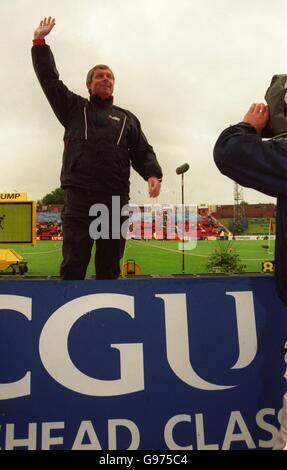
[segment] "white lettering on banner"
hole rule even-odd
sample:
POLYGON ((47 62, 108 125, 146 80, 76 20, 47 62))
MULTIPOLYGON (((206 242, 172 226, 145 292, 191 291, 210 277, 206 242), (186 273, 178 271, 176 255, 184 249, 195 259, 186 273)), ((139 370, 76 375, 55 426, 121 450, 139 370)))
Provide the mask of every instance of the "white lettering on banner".
POLYGON ((191 422, 191 415, 181 414, 173 417, 169 419, 169 420, 166 424, 164 431, 164 438, 167 445, 168 449, 177 450, 193 450, 193 445, 183 446, 178 445, 174 440, 173 436, 173 432, 174 428, 178 423, 185 422, 191 422))
MULTIPOLYGON (((14 423, 10 423, 0 426, 1 439, 5 444, 5 450, 13 450, 21 447, 30 450, 36 450, 37 442, 41 443, 39 450, 46 450, 56 446, 60 449, 68 449, 64 436, 74 433, 75 437, 71 447, 74 450, 118 450, 117 439, 121 426, 130 432, 130 438, 124 439, 128 441, 124 450, 135 450, 139 448, 140 442, 140 431, 136 423, 128 419, 108 419, 106 427, 108 439, 107 446, 100 442, 92 420, 81 421, 76 430, 69 430, 65 421, 36 423, 26 423, 27 430, 23 432, 23 423, 21 427, 23 436, 19 436, 19 431, 14 423), (64 430, 65 434, 55 437, 51 436, 53 430, 64 430)), ((234 442, 242 442, 249 449, 255 448, 255 443, 240 411, 231 411, 229 417, 225 416, 226 424, 220 417, 222 437, 218 443, 206 444, 205 439, 205 434, 211 434, 212 425, 208 422, 208 416, 200 413, 194 415, 186 414, 181 414, 173 416, 165 423, 163 439, 168 449, 173 450, 211 450, 230 450, 234 442), (184 427, 184 432, 180 432, 187 439, 190 434, 190 441, 183 445, 174 438, 176 426, 184 427), (196 443, 191 442, 193 435, 196 443), (235 433, 236 427, 240 431, 235 433)), ((258 411, 252 422, 252 428, 255 429, 255 422, 258 429, 270 434, 271 439, 258 441, 259 448, 272 448, 278 431, 276 427, 265 420, 275 416, 275 410, 271 408, 265 408, 258 411)), ((149 433, 149 428, 141 431, 149 433)), ((101 435, 104 425, 101 423, 101 435)))
POLYGON ((21 438, 15 439, 15 426, 12 422, 6 425, 5 450, 12 450, 18 447, 25 447, 29 450, 37 450, 37 423, 28 423, 28 438, 21 438))
MULTIPOLYGON (((111 344, 111 348, 120 351, 119 379, 113 380, 100 380, 82 373, 72 362, 68 348, 68 338, 73 325, 83 316, 92 311, 104 308, 120 310, 135 319, 134 302, 134 296, 111 293, 107 294, 101 293, 82 296, 64 304, 51 315, 44 326, 39 341, 39 350, 42 363, 52 378, 65 387, 82 394, 93 396, 117 396, 140 391, 144 389, 143 344, 139 343, 111 344)), ((155 297, 162 299, 164 303, 167 357, 168 363, 175 374, 180 380, 193 387, 204 390, 224 390, 238 385, 221 385, 210 383, 198 375, 193 368, 189 344, 187 305, 186 294, 181 293, 173 294, 156 294, 155 297)), ((255 357, 257 350, 257 342, 255 316, 252 292, 227 292, 226 295, 234 298, 239 348, 239 357, 231 369, 246 368, 255 357)), ((32 298, 13 295, 0 295, 0 308, 14 310, 25 316, 28 320, 32 319, 32 298)), ((17 381, 0 385, 0 399, 10 399, 30 394, 31 374, 29 370, 23 378, 17 381)))
POLYGON ((62 436, 56 437, 52 437, 51 435, 51 431, 56 429, 56 430, 65 428, 65 423, 63 422, 44 422, 46 423, 42 423, 42 445, 41 449, 44 450, 50 450, 51 446, 54 445, 59 445, 63 444, 63 438, 62 436))
POLYGON ((90 421, 82 421, 79 428, 74 442, 72 448, 72 450, 101 450, 102 448, 94 428, 92 422, 90 421), (85 437, 89 439, 90 443, 83 443, 85 437))
MULTIPOLYGON (((208 390, 221 390, 234 387, 237 385, 229 385, 229 386, 213 384, 205 380, 198 375, 193 368, 191 362, 191 355, 189 345, 188 324, 186 294, 157 294, 156 297, 160 298, 164 301, 165 307, 165 323, 166 333, 167 355, 168 361, 171 368, 178 377, 187 384, 199 389, 208 390)), ((252 292, 227 292, 226 295, 234 296, 236 303, 236 313, 238 328, 239 350, 239 357, 233 368, 243 368, 250 364, 256 355, 257 347, 255 316, 252 292)))
MULTIPOLYGON (((30 321, 32 318, 32 299, 28 297, 21 296, 15 295, 0 295, 0 302, 1 310, 12 310, 17 312, 23 315, 30 321)), ((10 399, 28 395, 30 395, 31 379, 31 373, 32 372, 28 371, 23 378, 17 381, 12 383, 8 383, 0 384, 0 400, 6 399, 10 399)))
MULTIPOLYGON (((204 435, 205 433, 204 418, 204 414, 195 414, 194 427, 194 433, 196 437, 197 445, 196 450, 230 450, 233 442, 241 442, 245 443, 248 449, 256 448, 255 443, 241 414, 240 411, 232 411, 229 418, 222 446, 218 443, 210 444, 206 444, 204 435), (234 431, 236 427, 239 428, 240 432, 236 434, 234 431)), ((181 445, 175 441, 173 434, 176 426, 185 426, 185 436, 188 436, 188 428, 186 423, 192 423, 192 416, 187 414, 181 414, 171 417, 166 424, 164 431, 164 439, 168 449, 173 450, 192 450, 194 445, 190 444, 186 446, 181 445)), ((272 448, 278 431, 276 427, 264 421, 264 417, 270 415, 275 416, 275 410, 270 408, 266 408, 258 411, 255 418, 257 424, 259 428, 271 434, 271 439, 264 441, 259 439, 259 446, 262 448, 272 448)), ((210 429, 210 426, 206 425, 206 430, 210 429)))
POLYGON ((170 366, 176 375, 184 382, 196 388, 207 390, 223 390, 229 388, 235 387, 235 385, 230 386, 218 385, 210 383, 200 377, 192 367, 189 343, 187 317, 186 294, 178 294, 157 294, 156 297, 160 298, 164 301, 165 307, 165 321, 166 335, 167 357, 170 366))
POLYGON ((205 435, 203 415, 202 413, 195 415, 196 428, 197 450, 219 450, 219 445, 217 444, 206 444, 205 441, 205 435))
POLYGON ((245 441, 248 448, 256 448, 255 444, 240 412, 241 411, 233 411, 230 416, 223 444, 222 446, 222 450, 230 450, 232 442, 245 441), (235 434, 234 431, 237 424, 241 432, 235 434))
POLYGON ((278 430, 274 426, 269 423, 264 421, 264 417, 267 415, 275 415, 275 410, 270 408, 266 408, 259 411, 256 416, 256 422, 259 427, 260 428, 270 433, 272 435, 271 436, 270 440, 265 441, 261 440, 259 440, 259 447, 264 448, 268 448, 272 447, 274 443, 278 433, 278 430))
POLYGON ((120 354, 120 379, 114 380, 101 380, 90 377, 79 370, 71 360, 68 349, 68 337, 72 327, 79 318, 91 311, 104 308, 112 308, 122 310, 132 318, 135 318, 134 307, 134 297, 126 295, 108 293, 110 294, 93 294, 84 296, 73 300, 67 303, 54 312, 45 324, 40 337, 39 346, 39 350, 42 362, 49 374, 58 382, 64 386, 79 393, 92 396, 116 396, 139 391, 144 390, 143 349, 142 343, 128 344, 111 344, 112 348, 119 350, 120 354))
POLYGON ((133 421, 126 419, 113 419, 108 421, 108 441, 109 445, 108 446, 109 450, 117 450, 117 434, 116 430, 119 426, 127 428, 130 432, 131 436, 131 442, 129 446, 126 450, 138 450, 140 443, 140 436, 139 429, 133 421))
POLYGON ((235 310, 237 322, 239 349, 239 356, 237 362, 233 365, 232 369, 237 369, 247 367, 253 360, 257 352, 257 339, 255 317, 253 297, 253 293, 249 291, 243 291, 241 292, 226 292, 226 295, 234 297, 236 306, 235 310))
MULTIPOLYGON (((125 450, 138 450, 140 442, 140 436, 139 429, 133 421, 126 419, 108 419, 108 450, 117 450, 117 430, 120 426, 129 430, 131 437, 131 441, 129 445, 125 450)), ((15 438, 15 424, 10 423, 6 425, 5 450, 13 450, 17 448, 25 448, 28 450, 36 450, 37 448, 37 423, 28 423, 28 437, 15 438)), ((72 450, 103 450, 98 437, 91 421, 81 421, 76 437, 72 446, 72 450), (90 443, 83 443, 88 438, 90 443)), ((51 430, 65 429, 65 422, 43 422, 41 428, 41 450, 50 450, 52 446, 64 446, 64 436, 52 437, 51 430)), ((38 427, 40 429, 40 424, 38 427)))
MULTIPOLYGON (((112 419, 108 421, 108 450, 117 450, 117 427, 123 427, 127 428, 130 432, 131 436, 131 442, 129 446, 126 450, 138 450, 140 441, 140 436, 139 429, 133 421, 126 419, 112 419)), ((72 450, 102 450, 100 442, 98 438, 95 430, 91 421, 82 421, 73 444, 72 450), (88 437, 90 442, 83 443, 84 438, 88 437)))
MULTIPOLYGON (((169 449, 176 450, 193 450, 193 445, 184 446, 180 446, 174 441, 173 434, 174 427, 179 423, 183 422, 187 422, 191 423, 192 420, 190 415, 177 415, 170 419, 167 423, 164 431, 164 435, 165 441, 169 449)), ((219 444, 205 444, 205 435, 203 418, 203 414, 195 414, 195 422, 197 445, 197 450, 219 450, 219 444)))

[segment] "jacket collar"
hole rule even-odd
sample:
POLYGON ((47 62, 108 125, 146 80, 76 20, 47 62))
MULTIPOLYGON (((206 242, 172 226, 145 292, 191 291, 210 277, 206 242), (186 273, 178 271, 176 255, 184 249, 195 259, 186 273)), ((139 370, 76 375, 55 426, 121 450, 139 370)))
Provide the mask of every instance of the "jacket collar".
POLYGON ((113 96, 104 100, 98 96, 96 95, 92 95, 94 96, 90 96, 90 100, 92 104, 93 103, 97 105, 102 106, 104 107, 109 106, 113 104, 113 96))

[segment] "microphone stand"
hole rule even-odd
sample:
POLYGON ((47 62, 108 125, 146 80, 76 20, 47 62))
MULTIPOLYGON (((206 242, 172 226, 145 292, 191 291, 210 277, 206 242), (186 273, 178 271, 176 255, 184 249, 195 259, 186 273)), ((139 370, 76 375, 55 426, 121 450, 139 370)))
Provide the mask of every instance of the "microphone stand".
POLYGON ((182 229, 182 274, 185 274, 185 259, 184 261, 185 253, 184 246, 185 236, 184 238, 185 230, 185 215, 184 196, 184 173, 182 173, 181 176, 181 183, 182 201, 182 222, 183 220, 182 229))
POLYGON ((184 233, 185 235, 185 216, 184 195, 184 173, 189 170, 189 165, 190 164, 186 163, 176 168, 176 172, 177 174, 181 174, 181 179, 182 205, 181 203, 182 209, 182 243, 181 247, 182 251, 182 274, 186 273, 185 272, 184 260, 185 250, 184 246, 185 238, 184 233))

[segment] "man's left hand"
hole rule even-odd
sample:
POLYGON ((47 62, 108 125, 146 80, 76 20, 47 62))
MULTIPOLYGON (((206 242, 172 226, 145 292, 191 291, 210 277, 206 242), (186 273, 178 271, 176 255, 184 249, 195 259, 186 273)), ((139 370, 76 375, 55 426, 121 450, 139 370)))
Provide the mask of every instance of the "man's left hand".
POLYGON ((149 196, 155 198, 153 197, 158 197, 160 193, 161 183, 158 178, 154 177, 149 177, 148 180, 148 188, 149 196))

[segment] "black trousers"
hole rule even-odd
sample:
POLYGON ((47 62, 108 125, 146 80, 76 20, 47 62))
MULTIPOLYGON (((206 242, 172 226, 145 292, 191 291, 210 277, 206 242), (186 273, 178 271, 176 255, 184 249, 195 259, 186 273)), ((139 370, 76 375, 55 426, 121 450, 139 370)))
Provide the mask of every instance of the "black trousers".
POLYGON ((94 242, 96 243, 95 263, 96 279, 118 279, 120 272, 120 260, 123 256, 125 245, 125 237, 123 237, 120 229, 123 223, 127 220, 128 216, 120 216, 120 212, 123 206, 128 203, 128 196, 112 196, 103 194, 99 194, 77 188, 67 188, 65 194, 65 205, 62 213, 63 235, 63 259, 60 269, 60 275, 63 280, 81 280, 85 278, 87 268, 91 257, 91 253, 94 242), (103 206, 96 206, 104 209, 93 216, 89 216, 90 207, 95 204, 100 204, 103 206), (91 230, 91 223, 96 222, 100 236, 99 239, 95 230, 91 230), (105 223, 100 223, 101 219, 105 223), (96 234, 98 239, 94 239, 96 234), (90 232, 92 232, 93 239, 90 232))

